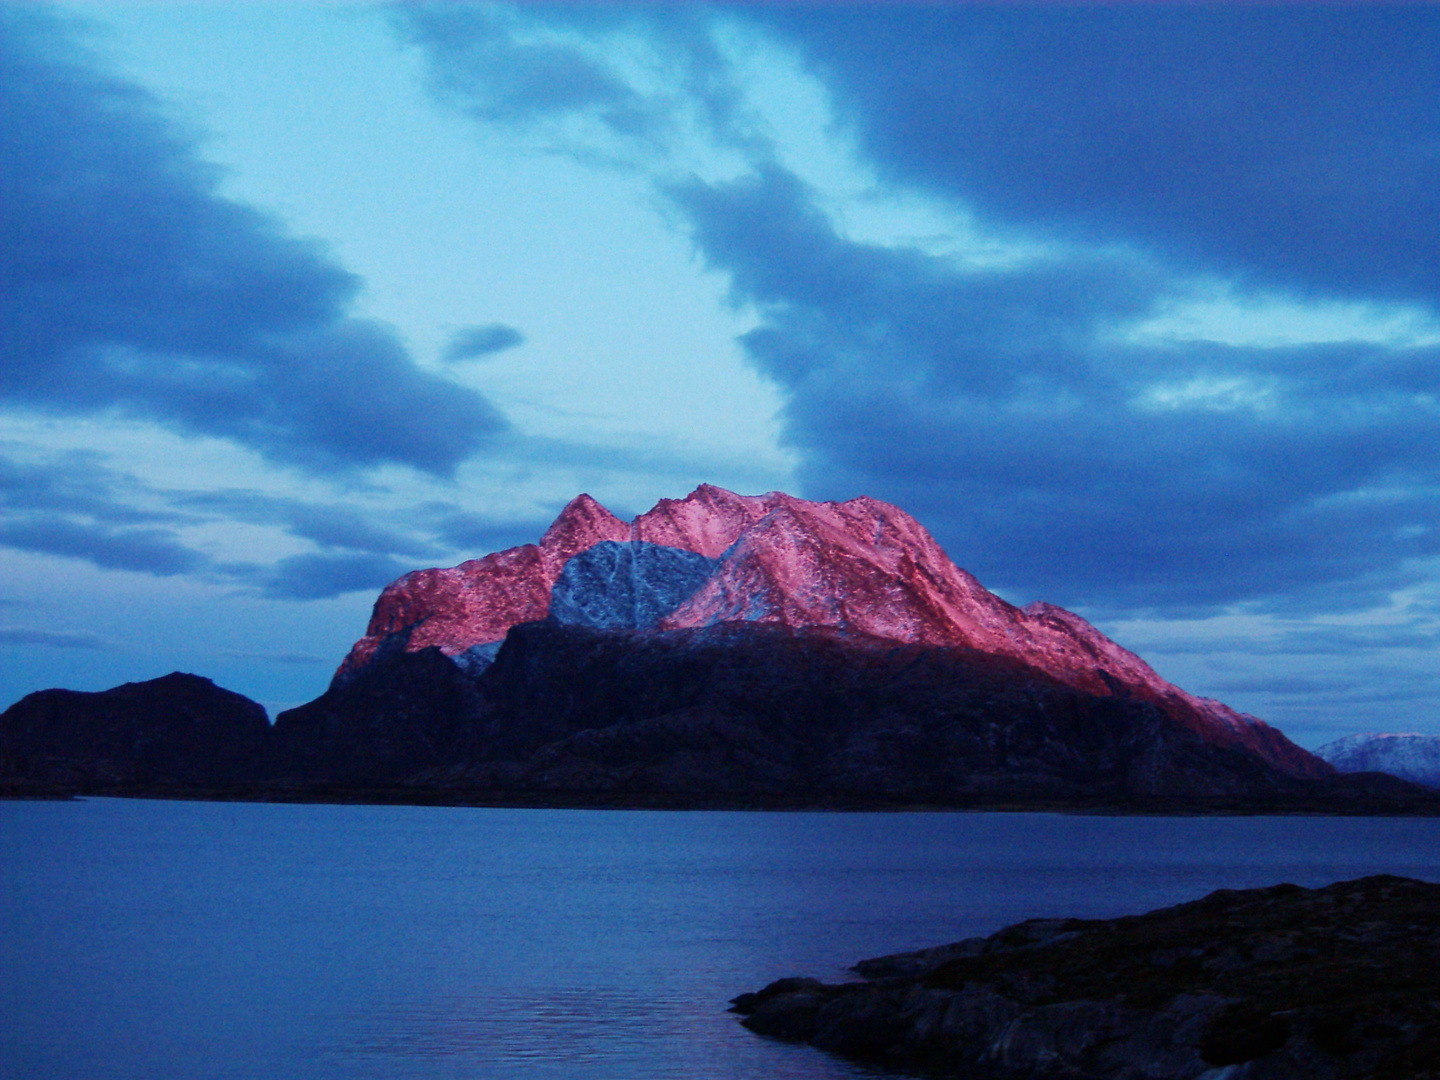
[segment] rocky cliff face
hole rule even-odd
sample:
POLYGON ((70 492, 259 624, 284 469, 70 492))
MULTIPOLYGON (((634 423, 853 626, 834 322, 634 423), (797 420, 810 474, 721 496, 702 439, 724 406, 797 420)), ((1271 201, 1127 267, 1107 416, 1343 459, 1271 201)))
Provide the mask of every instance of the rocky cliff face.
POLYGON ((565 624, 662 632, 743 622, 795 629, 825 628, 853 636, 913 645, 969 649, 1019 662, 1085 694, 1150 702, 1210 744, 1247 749, 1292 775, 1319 777, 1333 770, 1265 724, 1212 700, 1197 698, 1162 680, 1144 661, 1111 641, 1074 613, 1041 602, 1020 610, 1002 600, 954 565, 920 523, 893 506, 864 497, 840 503, 804 501, 779 493, 745 497, 704 484, 682 500, 664 500, 629 523, 622 522, 586 495, 573 499, 536 545, 526 545, 446 569, 417 570, 384 589, 366 632, 336 672, 335 686, 342 687, 382 656, 434 647, 473 673, 489 662, 510 627, 548 617, 565 624))
POLYGON ((1381 772, 1432 788, 1440 789, 1440 736, 1413 734, 1357 734, 1337 740, 1319 748, 1315 753, 1342 773, 1381 772))

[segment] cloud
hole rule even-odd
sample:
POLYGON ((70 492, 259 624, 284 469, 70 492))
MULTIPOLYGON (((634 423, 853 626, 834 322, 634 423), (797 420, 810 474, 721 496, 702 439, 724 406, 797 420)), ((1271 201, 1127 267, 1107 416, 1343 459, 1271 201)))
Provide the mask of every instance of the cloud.
POLYGON ((221 658, 250 660, 296 666, 325 665, 333 664, 335 658, 303 653, 269 652, 222 650, 215 654, 221 658))
POLYGON ((706 10, 679 5, 481 5, 415 2, 391 7, 396 33, 425 52, 429 87, 438 100, 479 122, 509 125, 539 139, 545 146, 589 161, 644 170, 657 159, 679 153, 697 131, 718 142, 742 146, 753 138, 738 117, 740 97, 712 35, 706 10))
POLYGON ((524 335, 513 327, 499 323, 461 329, 452 335, 443 352, 442 359, 448 363, 484 357, 519 346, 525 341, 524 335))
POLYGON ((1310 697, 1345 689, 1350 681, 1344 676, 1321 678, 1298 676, 1272 675, 1223 680, 1212 688, 1215 692, 1230 693, 1261 693, 1279 695, 1310 697))
MULTIPOLYGON (((387 499, 380 510, 362 503, 326 503, 248 489, 191 490, 157 488, 106 464, 104 456, 94 452, 28 453, 28 460, 15 460, 20 448, 0 446, 0 547, 84 560, 95 566, 161 575, 192 574, 217 582, 231 582, 272 597, 314 600, 384 585, 416 566, 453 562, 457 551, 467 558, 537 540, 554 515, 523 521, 496 520, 451 502, 428 501, 406 506, 387 499), (219 523, 227 534, 242 522, 314 544, 321 551, 282 558, 270 565, 229 560, 188 545, 186 537, 192 530, 214 545, 219 523)), ((25 605, 0 598, 0 607, 25 605)), ((294 546, 275 536, 278 548, 294 546)))
MULTIPOLYGON (((512 122, 584 112, 597 113, 608 125, 625 130, 637 127, 645 111, 641 97, 628 83, 576 46, 557 41, 522 42, 516 38, 517 15, 499 7, 430 3, 396 7, 397 22, 412 42, 432 48, 439 61, 432 71, 433 86, 469 114, 483 120, 512 122)), ((558 12, 559 17, 585 17, 581 12, 558 12)))
POLYGON ((185 544, 177 529, 195 518, 155 502, 154 493, 128 475, 112 470, 94 452, 69 452, 41 462, 19 461, 0 453, 0 546, 37 553, 81 559, 103 568, 129 570, 161 576, 196 573, 209 568, 209 557, 185 544))
POLYGON ((1440 12, 1427 5, 1162 5, 938 7, 764 5, 749 10, 802 48, 825 79, 866 153, 889 178, 962 200, 986 218, 1089 242, 1133 244, 1198 269, 1341 295, 1434 300, 1440 281, 1440 164, 1434 134, 1440 127, 1440 12))
POLYGON ((880 496, 924 520, 958 562, 1009 594, 1109 611, 1201 615, 1238 603, 1294 614, 1368 607, 1419 578, 1440 545, 1439 349, 1362 341, 1268 346, 1138 338, 1128 331, 1217 283, 1237 300, 1405 302, 1432 316, 1440 296, 1440 72, 1430 60, 1440 42, 1440 13, 1428 8, 965 7, 749 5, 664 16, 607 11, 588 21, 568 9, 402 8, 401 30, 424 50, 440 99, 481 121, 555 133, 550 142, 581 160, 620 158, 648 174, 710 268, 729 276, 733 302, 755 312, 758 325, 741 340, 755 365, 785 393, 784 434, 808 497, 880 496), (765 130, 721 41, 740 23, 795 50, 830 100, 836 146, 853 136, 853 172, 870 200, 923 199, 944 220, 964 220, 1004 258, 973 259, 962 235, 943 258, 934 244, 857 239, 835 201, 803 183, 777 129, 765 130), (681 130, 744 158, 726 174, 686 175, 683 148, 655 133, 681 130), (667 82, 637 62, 639 36, 689 74, 667 82))
POLYGON ((1440 631, 1429 620, 1408 623, 1349 626, 1308 625, 1288 630, 1272 637, 1263 632, 1231 637, 1192 639, 1167 635, 1166 639, 1144 644, 1142 651, 1147 655, 1233 652, 1255 657, 1319 656, 1330 657, 1351 657, 1364 653, 1392 650, 1418 650, 1433 653, 1440 644, 1440 631))
POLYGON ((469 553, 469 558, 518 546, 537 542, 554 517, 517 522, 497 521, 485 515, 475 513, 453 504, 433 503, 416 509, 437 538, 451 549, 469 553))
POLYGON ((762 324, 743 339, 755 362, 789 391, 787 436, 803 453, 806 491, 835 498, 865 492, 897 502, 931 525, 956 559, 987 581, 1055 597, 1062 602, 1214 605, 1344 582, 1355 585, 1349 602, 1364 603, 1405 579, 1406 562, 1435 551, 1440 422, 1415 372, 1440 370, 1440 351, 1347 344, 1247 350, 1210 344, 1155 346, 1128 345, 1111 331, 1167 296, 1168 280, 1147 260, 1121 254, 1065 254, 1006 269, 964 269, 910 250, 859 244, 840 237, 794 177, 775 169, 731 185, 692 184, 673 193, 694 224, 696 244, 712 266, 730 274, 738 298, 758 305, 762 324), (1147 387, 1223 385, 1226 380, 1257 380, 1268 389, 1258 400, 1216 401, 1199 391, 1159 405, 1146 396, 1147 387))
POLYGON ((192 137, 167 120, 159 103, 135 86, 107 74, 79 43, 74 27, 33 6, 2 5, 0 21, 0 245, 7 254, 0 291, 0 403, 62 415, 113 412, 163 424, 179 432, 228 438, 276 460, 321 473, 395 462, 445 476, 508 425, 483 396, 416 367, 390 329, 346 314, 360 281, 334 264, 319 246, 288 236, 275 220, 216 194, 217 174, 197 157, 192 137))
POLYGON ((110 648, 109 644, 97 635, 88 633, 63 633, 13 627, 0 627, 0 644, 15 645, 31 645, 88 650, 102 650, 110 648))
POLYGON ((398 554, 425 556, 436 553, 435 543, 411 532, 379 524, 352 506, 312 502, 242 489, 226 489, 220 491, 178 494, 170 500, 172 505, 194 513, 213 514, 224 520, 279 526, 291 535, 308 540, 323 548, 338 548, 375 554, 398 554))
POLYGON ((142 506, 145 490, 135 479, 107 467, 101 454, 91 451, 74 451, 53 455, 42 463, 16 460, 0 449, 0 512, 9 515, 34 513, 80 515, 114 525, 169 523, 186 520, 188 516, 152 506, 142 506))
POLYGON ((82 559, 102 568, 136 571, 162 576, 197 573, 209 565, 209 557, 184 545, 173 531, 159 528, 115 528, 93 523, 38 519, 0 524, 0 545, 30 552, 82 559))
POLYGON ((384 555, 368 554, 305 554, 282 558, 272 566, 247 569, 233 566, 221 568, 241 579, 248 579, 265 597, 288 600, 312 600, 327 599, 357 591, 377 591, 403 574, 417 568, 384 555))

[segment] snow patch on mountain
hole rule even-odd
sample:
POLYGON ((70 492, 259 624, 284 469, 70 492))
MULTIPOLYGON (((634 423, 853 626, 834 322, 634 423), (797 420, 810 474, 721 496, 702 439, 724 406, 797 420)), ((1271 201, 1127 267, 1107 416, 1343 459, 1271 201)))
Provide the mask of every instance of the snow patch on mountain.
POLYGON ((682 604, 713 574, 720 561, 690 550, 641 541, 603 541, 572 557, 563 567, 551 591, 548 617, 558 623, 606 629, 650 629, 682 604))

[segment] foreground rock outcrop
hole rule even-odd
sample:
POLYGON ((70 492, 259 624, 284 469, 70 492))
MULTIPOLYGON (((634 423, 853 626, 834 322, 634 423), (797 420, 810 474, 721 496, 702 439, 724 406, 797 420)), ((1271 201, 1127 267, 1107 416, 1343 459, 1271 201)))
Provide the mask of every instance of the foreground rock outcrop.
POLYGON ((1440 789, 1440 736, 1406 733, 1390 734, 1357 734, 1334 741, 1319 748, 1315 753, 1342 773, 1377 772, 1395 776, 1434 789, 1440 789))
POLYGON ((1289 885, 1242 891, 1220 891, 1191 903, 1115 920, 1043 919, 1020 923, 992 935, 939 948, 861 962, 855 969, 866 981, 832 985, 800 977, 783 979, 733 1001, 747 1028, 762 1034, 807 1042, 842 1055, 940 1075, 999 1080, 1332 1080, 1435 1080, 1440 1069, 1440 884, 1379 875, 1311 890, 1289 885))

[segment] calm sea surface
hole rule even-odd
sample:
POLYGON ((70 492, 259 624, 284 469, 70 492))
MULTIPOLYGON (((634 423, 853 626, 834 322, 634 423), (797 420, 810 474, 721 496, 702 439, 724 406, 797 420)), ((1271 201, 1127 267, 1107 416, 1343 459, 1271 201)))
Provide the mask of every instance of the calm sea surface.
POLYGON ((951 941, 1036 915, 1112 916, 1197 897, 1215 888, 1294 882, 1310 886, 1383 870, 1440 881, 1440 820, 1311 818, 1145 818, 963 813, 885 814, 576 811, 279 805, 92 800, 69 803, 0 803, 0 1076, 41 1080, 432 1078, 608 1080, 809 1080, 876 1075, 804 1049, 749 1035, 725 1010, 728 997, 791 973, 843 978, 845 966, 864 957, 951 941))

